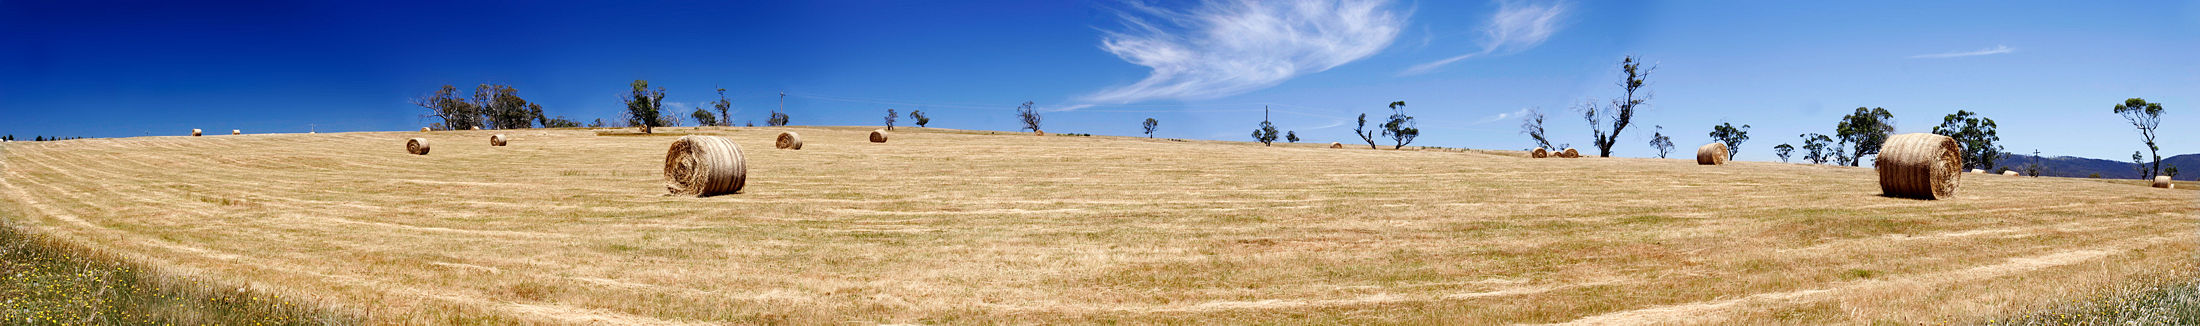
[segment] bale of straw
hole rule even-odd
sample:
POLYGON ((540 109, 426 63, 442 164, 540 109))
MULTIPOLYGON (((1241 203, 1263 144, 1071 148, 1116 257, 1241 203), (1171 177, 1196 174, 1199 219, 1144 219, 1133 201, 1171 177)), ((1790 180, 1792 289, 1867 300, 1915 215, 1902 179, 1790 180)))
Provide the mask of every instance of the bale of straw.
POLYGON ((501 134, 495 134, 490 137, 490 144, 493 146, 507 146, 507 139, 505 135, 501 134))
POLYGON ((1973 169, 1969 172, 1976 174, 1983 174, 1986 172, 1982 169, 1973 169))
POLYGON ((241 130, 232 129, 232 135, 241 135, 241 130))
POLYGON ((1039 130, 1035 129, 1035 134, 1038 136, 1046 136, 1046 134, 1043 130, 1039 130))
POLYGON ((2002 175, 2009 176, 2018 176, 2022 175, 2020 173, 2013 170, 2005 170, 2002 174, 2002 175))
POLYGON ((1328 147, 1328 148, 1335 149, 1340 149, 1345 148, 1343 147, 1345 146, 1338 142, 1332 142, 1328 147))
POLYGON ((407 142, 406 146, 408 153, 419 155, 428 155, 431 149, 428 140, 421 138, 412 138, 407 142))
POLYGON ((1927 199, 1940 199, 1951 198, 1957 192, 1963 164, 1960 145, 1949 137, 1926 133, 1909 133, 1891 136, 1883 143, 1875 164, 1883 194, 1888 196, 1927 199))
POLYGON ((191 135, 195 137, 202 136, 202 130, 200 129, 192 129, 191 135))
POLYGON ((2153 181, 2152 186, 2156 188, 2168 188, 2172 187, 2171 178, 2167 176, 2156 176, 2153 181))
POLYGON ((1547 158, 1551 156, 1551 153, 1547 150, 1543 148, 1537 148, 1530 152, 1532 158, 1547 158))
POLYGON ((882 130, 873 130, 869 135, 869 141, 875 143, 882 143, 887 142, 888 138, 886 131, 882 130))
POLYGON ((482 129, 478 126, 474 126, 469 129, 471 130, 480 130, 482 129))
POLYGON ((690 135, 681 137, 672 144, 665 159, 664 174, 667 180, 666 187, 669 192, 676 195, 688 195, 702 197, 739 193, 744 186, 746 177, 745 160, 737 144, 723 137, 690 135))
POLYGON ((1576 149, 1572 148, 1567 148, 1560 152, 1558 156, 1564 158, 1577 158, 1581 157, 1579 153, 1576 149))
POLYGON ((799 134, 790 131, 779 134, 775 144, 776 148, 781 149, 800 150, 803 146, 803 142, 799 134))
POLYGON ((420 131, 423 132, 429 132, 431 131, 430 127, 422 127, 420 131))
POLYGON ((1698 151, 1698 155, 1696 159, 1699 165, 1722 165, 1728 161, 1729 148, 1723 143, 1714 142, 1699 147, 1698 151))

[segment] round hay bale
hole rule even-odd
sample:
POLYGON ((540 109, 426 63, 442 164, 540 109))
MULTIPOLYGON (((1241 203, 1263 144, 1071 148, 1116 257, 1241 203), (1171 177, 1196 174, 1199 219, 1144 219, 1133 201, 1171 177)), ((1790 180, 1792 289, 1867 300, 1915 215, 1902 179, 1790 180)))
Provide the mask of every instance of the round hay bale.
POLYGON ((1577 158, 1581 157, 1579 153, 1576 149, 1572 148, 1568 148, 1559 153, 1559 157, 1566 158, 1577 158))
POLYGON ((1044 136, 1048 135, 1042 130, 1039 130, 1035 129, 1035 134, 1038 136, 1044 136))
POLYGON ((1537 148, 1530 152, 1532 158, 1547 158, 1551 156, 1551 153, 1547 150, 1543 148, 1537 148))
POLYGON ((800 150, 803 146, 803 142, 799 134, 790 131, 779 134, 775 144, 776 148, 781 149, 800 150))
POLYGON ((744 187, 746 177, 745 160, 737 144, 723 137, 690 135, 681 137, 672 144, 665 159, 664 174, 667 181, 666 186, 669 192, 676 195, 689 195, 701 197, 738 193, 744 187))
POLYGON ((1910 133, 1891 136, 1884 142, 1875 162, 1875 166, 1883 193, 1888 196, 1927 199, 1940 199, 1951 198, 1957 191, 1963 165, 1960 146, 1950 137, 1926 133, 1910 133))
POLYGON ((888 138, 888 134, 883 130, 873 130, 869 135, 869 141, 875 143, 882 143, 887 142, 888 138))
POLYGON ((1725 144, 1716 142, 1700 146, 1698 150, 1698 155, 1696 159, 1699 165, 1721 165, 1727 162, 1728 158, 1729 150, 1725 144))
POLYGON ((192 129, 191 135, 195 137, 202 136, 202 130, 200 129, 192 129))
POLYGON ((428 140, 421 138, 411 138, 406 144, 407 151, 412 154, 419 155, 428 155, 431 149, 428 140))
POLYGON ((241 135, 241 130, 232 129, 232 135, 241 135))
POLYGON ((501 134, 497 134, 490 137, 490 144, 493 146, 506 146, 508 141, 505 135, 501 134))
POLYGON ((1345 148, 1343 147, 1345 146, 1338 142, 1332 142, 1328 147, 1328 148, 1335 149, 1340 149, 1345 148))
POLYGON ((430 127, 423 127, 419 130, 422 132, 429 132, 431 131, 430 127))
POLYGON ((2002 172, 2002 175, 2009 176, 2020 176, 2022 175, 2018 172, 2011 170, 2006 170, 2002 172))
POLYGON ((482 129, 478 126, 474 126, 469 129, 471 130, 480 130, 482 129))
POLYGON ((1986 170, 1980 169, 1973 169, 1969 171, 1972 173, 1979 174, 1984 174, 1986 170))
POLYGON ((2156 188, 2169 188, 2173 185, 2170 182, 2171 178, 2167 176, 2156 176, 2153 181, 2152 186, 2156 188))

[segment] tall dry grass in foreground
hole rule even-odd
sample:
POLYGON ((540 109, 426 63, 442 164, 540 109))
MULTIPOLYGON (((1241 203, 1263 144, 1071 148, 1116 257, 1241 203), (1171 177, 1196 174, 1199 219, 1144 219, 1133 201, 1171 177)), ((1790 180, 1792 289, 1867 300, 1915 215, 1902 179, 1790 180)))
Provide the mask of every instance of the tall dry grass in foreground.
POLYGON ((1620 159, 1535 160, 1518 153, 1322 149, 1317 144, 1256 145, 1117 137, 1040 137, 914 128, 883 144, 866 142, 868 128, 708 128, 639 135, 631 131, 523 130, 529 141, 491 150, 476 131, 105 139, 46 144, 9 144, 0 164, 0 198, 23 211, 20 223, 60 241, 97 247, 163 270, 240 283, 378 323, 1072 323, 1379 323, 1474 324, 1558 322, 1785 323, 1980 322, 2086 298, 2090 291, 2160 277, 2193 261, 2194 192, 2126 182, 2055 178, 1966 178, 1956 198, 1930 201, 1882 197, 1872 169, 1748 162, 1706 168, 1684 160, 1620 159), (764 148, 789 129, 809 136, 803 151, 745 150, 749 179, 741 194, 702 198, 663 195, 662 156, 669 142, 685 134, 723 135, 748 148, 764 148), (414 136, 440 142, 434 156, 407 155, 389 147, 414 136))
MULTIPOLYGON (((326 314, 283 298, 244 291, 223 291, 236 288, 226 284, 218 285, 162 275, 92 249, 47 241, 21 232, 6 220, 0 220, 0 325, 293 325, 342 324, 352 322, 342 316, 326 314)), ((15 219, 10 210, 0 210, 0 218, 15 219)))

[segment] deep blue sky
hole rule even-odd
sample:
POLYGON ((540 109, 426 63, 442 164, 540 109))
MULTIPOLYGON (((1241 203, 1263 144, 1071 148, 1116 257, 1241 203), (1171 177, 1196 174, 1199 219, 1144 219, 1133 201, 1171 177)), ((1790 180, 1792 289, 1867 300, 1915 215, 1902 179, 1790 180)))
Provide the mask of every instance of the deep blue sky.
POLYGON ((1997 119, 2009 151, 2122 159, 2141 148, 2133 131, 2108 109, 2127 97, 2165 103, 2164 153, 2200 152, 2200 117, 2200 14, 2193 2, 1674 1, 1660 3, 1294 0, 1258 2, 1005 1, 994 3, 915 1, 844 2, 828 1, 607 3, 509 2, 200 2, 3 1, 0 13, 0 134, 110 137, 182 134, 193 128, 266 132, 410 130, 431 122, 407 100, 446 84, 508 83, 552 114, 582 120, 617 117, 628 82, 641 78, 668 89, 667 101, 682 107, 716 99, 713 88, 728 88, 741 120, 762 120, 783 93, 796 125, 877 125, 885 109, 928 111, 936 127, 1013 130, 1013 106, 1028 99, 1047 109, 1047 131, 1136 136, 1139 120, 1158 117, 1161 137, 1246 140, 1265 104, 1279 127, 1316 142, 1353 141, 1348 124, 1355 114, 1388 115, 1382 104, 1403 99, 1424 132, 1420 145, 1505 149, 1530 147, 1518 127, 1521 110, 1540 107, 1555 140, 1588 149, 1588 129, 1571 107, 1586 100, 1615 97, 1618 58, 1639 54, 1658 67, 1647 88, 1656 95, 1621 140, 1619 156, 1648 156, 1651 125, 1664 125, 1684 156, 1722 120, 1754 126, 1742 160, 1773 160, 1770 148, 1805 132, 1830 133, 1837 118, 1861 105, 1893 110, 1901 132, 1923 132, 1959 108, 1997 119))

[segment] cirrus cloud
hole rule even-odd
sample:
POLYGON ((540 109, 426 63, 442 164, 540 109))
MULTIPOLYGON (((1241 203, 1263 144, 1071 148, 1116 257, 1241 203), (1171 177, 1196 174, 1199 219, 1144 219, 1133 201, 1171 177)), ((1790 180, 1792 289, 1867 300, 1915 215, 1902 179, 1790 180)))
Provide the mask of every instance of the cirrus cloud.
POLYGON ((1150 75, 1135 83, 1104 89, 1081 97, 1081 102, 1126 103, 1157 99, 1208 99, 1244 93, 1273 86, 1301 75, 1320 72, 1376 54, 1394 42, 1405 22, 1404 15, 1391 11, 1388 0, 1293 0, 1287 1, 1211 0, 1183 12, 1130 2, 1128 10, 1118 11, 1124 30, 1104 31, 1101 48, 1128 62, 1150 68, 1150 75))
POLYGON ((1481 50, 1410 67, 1399 74, 1404 75, 1412 75, 1426 73, 1441 67, 1461 60, 1484 55, 1500 55, 1516 52, 1538 46, 1558 31, 1561 19, 1569 8, 1562 2, 1553 2, 1538 4, 1524 4, 1513 1, 1504 1, 1482 29, 1485 37, 1481 41, 1481 50))
POLYGON ((2015 49, 2002 45, 1998 45, 1993 48, 1983 49, 1974 51, 1927 54, 1911 56, 1912 59, 1929 59, 1948 58, 1978 56, 2013 53, 2015 49))

